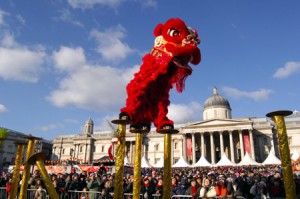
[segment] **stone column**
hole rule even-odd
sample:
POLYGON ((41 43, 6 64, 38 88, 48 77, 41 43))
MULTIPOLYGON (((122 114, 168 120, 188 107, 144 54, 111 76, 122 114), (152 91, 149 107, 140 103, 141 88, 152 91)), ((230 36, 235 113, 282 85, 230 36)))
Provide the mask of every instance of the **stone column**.
POLYGON ((222 159, 222 156, 224 152, 224 147, 223 134, 222 136, 223 132, 224 131, 220 131, 219 133, 220 137, 220 154, 222 159))
POLYGON ((74 150, 74 154, 73 156, 75 159, 76 155, 76 151, 77 147, 80 147, 76 144, 73 145, 75 145, 74 150))
POLYGON ((54 160, 54 158, 56 154, 55 155, 56 150, 56 147, 53 147, 52 157, 51 160, 54 160))
POLYGON ((193 164, 197 163, 196 162, 195 151, 196 153, 195 148, 195 133, 192 133, 192 152, 193 164))
POLYGON ((130 156, 129 160, 132 165, 133 162, 133 141, 130 141, 130 156))
POLYGON ((186 147, 186 134, 183 135, 182 144, 182 149, 183 147, 182 152, 182 156, 183 156, 185 160, 187 160, 187 156, 186 149, 187 145, 186 147))
POLYGON ((201 134, 201 157, 204 157, 204 132, 199 133, 201 134))
POLYGON ((243 160, 245 154, 244 149, 244 145, 243 141, 242 130, 239 130, 239 134, 240 148, 241 156, 241 160, 243 160))
POLYGON ((78 162, 79 148, 80 150, 80 144, 77 144, 77 147, 76 158, 78 162))
POLYGON ((255 159, 255 152, 254 148, 253 133, 251 128, 249 131, 250 142, 251 148, 251 155, 252 159, 256 160, 255 159))
POLYGON ((215 132, 210 132, 210 138, 211 152, 211 164, 215 164, 215 149, 214 140, 213 133, 215 132))
POLYGON ((235 163, 234 154, 233 138, 233 137, 231 129, 229 132, 230 144, 230 148, 231 160, 234 164, 235 163))

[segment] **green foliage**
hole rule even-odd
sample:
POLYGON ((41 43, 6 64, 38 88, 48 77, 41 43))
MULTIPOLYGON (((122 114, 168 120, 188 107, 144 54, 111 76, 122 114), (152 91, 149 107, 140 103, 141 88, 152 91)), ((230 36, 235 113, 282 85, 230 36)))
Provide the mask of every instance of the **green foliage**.
POLYGON ((2 146, 3 140, 7 137, 8 133, 8 131, 4 128, 0 128, 0 148, 2 146))

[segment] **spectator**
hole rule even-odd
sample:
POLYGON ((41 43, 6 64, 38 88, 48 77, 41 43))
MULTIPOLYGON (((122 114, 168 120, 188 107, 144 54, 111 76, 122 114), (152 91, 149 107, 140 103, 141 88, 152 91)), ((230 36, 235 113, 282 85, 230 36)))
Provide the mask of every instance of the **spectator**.
POLYGON ((218 180, 215 187, 216 193, 217 196, 220 197, 226 197, 227 195, 227 185, 225 180, 225 176, 224 175, 220 175, 218 178, 218 180))
MULTIPOLYGON (((91 173, 89 177, 88 184, 87 182, 87 187, 90 191, 95 192, 96 192, 100 191, 100 187, 101 181, 99 177, 96 177, 94 173, 91 173)), ((93 193, 91 193, 90 196, 91 199, 95 199, 97 198, 97 194, 93 193)))
POLYGON ((163 195, 163 180, 161 179, 159 179, 157 184, 156 185, 155 194, 163 195))
POLYGON ((124 189, 124 193, 132 193, 133 191, 133 185, 134 175, 130 175, 126 185, 124 189))
POLYGON ((105 175, 107 173, 105 168, 104 165, 105 164, 101 164, 99 169, 98 172, 99 175, 105 175))
POLYGON ((203 186, 200 190, 200 195, 198 195, 202 198, 206 198, 215 197, 216 195, 215 185, 214 187, 213 183, 212 185, 209 178, 205 178, 203 186))
POLYGON ((172 195, 176 195, 176 192, 178 188, 178 184, 177 179, 178 178, 172 177, 171 181, 172 195))
POLYGON ((89 191, 87 187, 84 187, 82 191, 83 191, 81 194, 79 199, 90 199, 89 195, 90 194, 86 192, 89 191))
POLYGON ((35 191, 34 199, 43 199, 43 195, 42 190, 43 189, 42 184, 39 184, 36 193, 35 191))
POLYGON ((10 198, 10 194, 11 188, 12 179, 9 179, 6 185, 6 187, 7 197, 10 198))
POLYGON ((188 189, 188 184, 187 180, 183 177, 180 182, 178 187, 176 191, 176 195, 186 195, 187 187, 188 189))
POLYGON ((141 189, 141 194, 142 194, 144 199, 151 199, 153 198, 152 195, 153 194, 155 193, 155 188, 153 184, 149 182, 151 181, 148 179, 150 178, 146 177, 143 179, 143 183, 141 189))
POLYGON ((197 186, 196 180, 194 179, 192 179, 191 182, 191 186, 188 187, 186 191, 186 195, 191 195, 192 197, 192 199, 197 199, 199 196, 201 187, 197 186))

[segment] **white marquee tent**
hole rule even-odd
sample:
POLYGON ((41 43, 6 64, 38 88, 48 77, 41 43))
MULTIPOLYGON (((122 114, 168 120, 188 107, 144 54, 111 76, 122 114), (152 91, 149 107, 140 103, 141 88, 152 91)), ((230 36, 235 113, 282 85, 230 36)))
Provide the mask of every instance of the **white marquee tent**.
POLYGON ((291 158, 294 162, 295 161, 299 159, 300 157, 300 156, 299 152, 295 149, 294 148, 293 154, 291 158))
POLYGON ((154 165, 152 166, 156 168, 160 168, 164 167, 164 157, 163 157, 154 165))
POLYGON ((263 165, 274 165, 281 164, 281 160, 277 158, 274 154, 272 150, 270 151, 268 156, 262 164, 263 165))
POLYGON ((171 166, 174 167, 189 167, 192 165, 189 165, 184 159, 182 155, 179 160, 173 165, 171 166))
POLYGON ((153 166, 146 160, 145 156, 143 156, 141 162, 141 167, 144 168, 150 168, 153 166))
POLYGON ((202 157, 197 161, 198 162, 194 164, 193 167, 211 167, 212 166, 211 163, 208 162, 204 156, 200 156, 202 157))
POLYGON ((220 160, 217 164, 213 165, 214 166, 235 166, 236 164, 230 161, 227 157, 225 153, 224 152, 220 160))
POLYGON ((124 165, 129 166, 130 164, 128 157, 126 156, 124 159, 124 165))
POLYGON ((245 165, 243 166, 252 165, 261 165, 261 163, 259 163, 252 159, 248 153, 247 151, 244 157, 240 163, 237 164, 240 165, 245 165))

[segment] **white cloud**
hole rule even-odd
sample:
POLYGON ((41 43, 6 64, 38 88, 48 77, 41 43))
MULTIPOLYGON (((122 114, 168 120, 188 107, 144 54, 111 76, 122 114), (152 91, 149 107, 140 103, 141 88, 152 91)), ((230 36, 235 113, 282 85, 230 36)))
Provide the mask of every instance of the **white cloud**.
POLYGON ((284 66, 278 69, 277 70, 273 76, 274 77, 280 79, 286 78, 296 73, 300 73, 300 62, 287 62, 284 66))
POLYGON ((69 5, 73 8, 91 8, 96 5, 102 5, 111 7, 115 8, 121 4, 124 0, 68 0, 69 5))
POLYGON ((55 65, 56 68, 62 71, 72 72, 82 67, 86 63, 86 59, 84 54, 84 50, 81 47, 73 48, 62 46, 61 46, 59 50, 60 51, 55 51, 52 55, 55 65))
POLYGON ((0 26, 3 25, 5 25, 4 16, 8 14, 8 13, 3 11, 3 10, 0 9, 0 26))
POLYGON ((7 108, 2 104, 0 104, 0 113, 6 112, 7 110, 7 108))
POLYGON ((116 26, 109 29, 108 29, 103 32, 97 31, 98 30, 93 30, 90 34, 92 38, 95 38, 98 43, 97 52, 106 60, 115 62, 119 62, 124 59, 131 53, 134 51, 127 44, 121 41, 123 40, 126 35, 125 34, 125 29, 120 25, 116 26))
POLYGON ((59 124, 50 124, 48 125, 35 127, 34 130, 39 131, 46 132, 51 130, 63 128, 63 125, 59 124))
POLYGON ((63 120, 65 123, 72 124, 77 124, 80 122, 78 120, 74 119, 65 119, 63 120))
POLYGON ((5 35, 2 39, 0 43, 0 76, 7 80, 15 80, 35 83, 38 81, 39 75, 42 69, 42 64, 44 63, 45 55, 44 51, 41 49, 30 49, 29 47, 20 45, 14 41, 13 36, 9 35, 5 35))
POLYGON ((104 67, 98 66, 94 67, 86 67, 73 73, 69 76, 62 80, 58 89, 52 92, 48 98, 54 105, 61 107, 71 105, 91 110, 105 111, 109 110, 113 107, 118 106, 123 103, 126 96, 125 87, 127 83, 122 76, 123 71, 122 70, 110 67, 104 67))
POLYGON ((252 99, 256 101, 258 101, 267 100, 270 94, 274 92, 273 91, 269 89, 261 89, 257 91, 245 92, 247 91, 241 91, 235 88, 227 87, 223 87, 222 90, 225 94, 232 97, 237 99, 240 98, 244 97, 252 99))
POLYGON ((64 78, 59 83, 59 88, 51 92, 47 99, 52 102, 55 106, 62 107, 69 106, 73 106, 91 110, 105 111, 113 109, 117 106, 120 108, 125 103, 126 93, 126 85, 133 77, 134 72, 138 71, 138 66, 134 66, 133 68, 123 69, 106 66, 92 65, 87 62, 83 49, 79 48, 62 47, 53 53, 52 58, 56 68, 62 71, 68 72, 64 78))
POLYGON ((62 21, 67 22, 79 27, 84 27, 84 25, 79 21, 74 19, 70 11, 66 9, 64 9, 60 11, 61 13, 61 14, 57 19, 61 20, 62 21))
POLYGON ((26 25, 26 21, 21 15, 17 15, 16 17, 19 22, 23 25, 26 25))
POLYGON ((142 0, 140 1, 144 7, 151 7, 156 8, 157 6, 157 2, 154 0, 142 0))
POLYGON ((185 123, 189 121, 193 121, 198 120, 202 117, 202 106, 197 102, 192 102, 188 104, 172 104, 169 106, 169 110, 168 115, 169 119, 173 120, 175 124, 180 124, 185 123))

